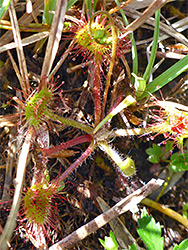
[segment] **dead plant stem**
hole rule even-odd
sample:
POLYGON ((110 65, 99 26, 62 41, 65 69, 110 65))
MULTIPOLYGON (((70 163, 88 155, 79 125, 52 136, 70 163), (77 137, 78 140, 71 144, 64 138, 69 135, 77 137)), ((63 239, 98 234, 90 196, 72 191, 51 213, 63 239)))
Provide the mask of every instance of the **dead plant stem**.
POLYGON ((22 190, 24 179, 29 151, 31 143, 31 139, 33 139, 33 128, 31 127, 28 132, 27 134, 20 153, 17 168, 17 172, 15 182, 15 189, 12 206, 11 209, 10 214, 7 221, 2 234, 0 238, 0 246, 1 250, 6 250, 10 247, 7 247, 11 244, 9 243, 12 236, 12 234, 16 224, 16 220, 18 213, 20 205, 22 193, 22 190))

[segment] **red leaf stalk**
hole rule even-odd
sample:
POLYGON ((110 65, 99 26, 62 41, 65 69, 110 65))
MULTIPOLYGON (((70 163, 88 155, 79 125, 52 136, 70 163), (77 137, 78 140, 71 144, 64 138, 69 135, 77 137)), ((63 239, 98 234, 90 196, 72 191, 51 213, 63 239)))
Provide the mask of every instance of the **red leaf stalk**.
POLYGON ((96 127, 99 123, 101 119, 101 97, 100 82, 101 84, 100 75, 100 71, 101 57, 100 55, 96 55, 95 57, 94 72, 94 79, 93 83, 94 87, 94 94, 95 110, 95 125, 96 127))
POLYGON ((48 149, 45 148, 43 149, 42 150, 44 156, 49 156, 54 153, 57 153, 58 152, 74 146, 78 144, 79 144, 93 140, 91 139, 93 138, 89 135, 83 135, 81 136, 80 136, 76 138, 74 138, 66 142, 61 143, 61 144, 54 147, 52 147, 48 149))
POLYGON ((60 179, 61 182, 65 180, 76 168, 84 162, 87 158, 94 150, 96 146, 96 145, 92 140, 92 142, 82 155, 64 172, 61 176, 60 179))

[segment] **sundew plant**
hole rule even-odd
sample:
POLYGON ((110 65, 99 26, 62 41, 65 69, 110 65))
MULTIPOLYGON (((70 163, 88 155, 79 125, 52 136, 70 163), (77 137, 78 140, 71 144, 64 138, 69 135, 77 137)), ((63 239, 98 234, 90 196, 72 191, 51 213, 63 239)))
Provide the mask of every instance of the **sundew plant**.
MULTIPOLYGON (((2 79, 2 97, 0 123, 2 143, 2 147, 6 147, 7 154, 2 154, 2 168, 4 172, 1 205, 3 215, 10 211, 9 215, 2 218, 0 241, 1 249, 16 248, 15 231, 19 232, 24 228, 24 237, 31 242, 33 246, 39 249, 55 249, 54 241, 59 241, 58 249, 64 249, 76 243, 71 237, 70 243, 61 244, 61 237, 73 231, 78 222, 73 222, 71 208, 74 199, 64 191, 64 183, 68 180, 74 182, 76 192, 82 191, 82 195, 77 196, 90 198, 98 211, 97 198, 99 188, 105 193, 111 192, 103 186, 103 181, 95 179, 98 174, 96 168, 100 167, 101 171, 105 171, 104 180, 109 174, 119 179, 124 191, 132 177, 140 178, 137 174, 137 168, 134 157, 130 155, 131 149, 126 145, 134 145, 135 138, 152 140, 160 135, 161 141, 158 146, 172 140, 172 146, 169 155, 175 150, 181 152, 185 165, 177 171, 182 172, 187 170, 187 150, 185 141, 188 137, 188 110, 186 102, 181 103, 182 99, 178 96, 170 100, 160 100, 159 89, 163 92, 163 87, 167 87, 169 83, 188 69, 186 48, 181 59, 156 77, 153 73, 156 68, 157 57, 160 47, 160 25, 164 25, 163 29, 168 35, 172 33, 174 38, 187 45, 187 40, 183 35, 171 30, 170 26, 161 22, 161 8, 165 8, 166 0, 153 1, 150 5, 142 6, 143 11, 136 18, 130 11, 132 0, 120 3, 117 1, 80 1, 72 0, 40 1, 25 1, 23 10, 18 13, 17 4, 12 1, 0 1, 0 27, 2 31, 0 53, 2 53, 1 69, 2 79), (151 50, 147 53, 148 59, 145 68, 141 67, 137 37, 137 32, 149 19, 153 25, 151 50), (91 173, 87 177, 89 181, 83 180, 82 171, 91 173), (82 179, 84 184, 89 183, 85 191, 79 186, 82 179), (9 70, 16 80, 16 84, 9 78, 9 70), (66 207, 65 212, 59 209, 63 203, 66 207), (66 225, 72 226, 71 231, 66 229, 66 225), (96 190, 89 188, 93 185, 97 185, 96 190), (10 192, 13 187, 14 193, 13 199, 10 192)), ((82 210, 83 206, 81 201, 73 203, 76 208, 82 210)), ((185 220, 177 220, 186 227, 185 220)), ((157 205, 153 205, 146 204, 157 209, 157 205)), ((142 172, 150 170, 142 168, 142 172)), ((185 76, 182 81, 187 81, 185 76)))

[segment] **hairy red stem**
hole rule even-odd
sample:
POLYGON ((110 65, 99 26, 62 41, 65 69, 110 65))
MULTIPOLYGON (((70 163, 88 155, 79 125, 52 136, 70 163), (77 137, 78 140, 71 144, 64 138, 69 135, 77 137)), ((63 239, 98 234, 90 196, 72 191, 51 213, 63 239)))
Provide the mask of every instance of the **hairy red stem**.
POLYGON ((92 140, 92 137, 89 135, 83 135, 81 136, 80 136, 76 138, 74 138, 66 142, 64 142, 57 146, 52 147, 48 149, 45 148, 43 149, 42 150, 44 156, 49 156, 54 153, 56 153, 65 149, 75 146, 75 145, 90 141, 92 140))
POLYGON ((60 178, 60 182, 64 181, 65 179, 66 178, 80 165, 85 161, 83 160, 86 160, 89 155, 93 152, 96 146, 97 145, 93 142, 92 142, 82 155, 64 172, 61 176, 60 178))
POLYGON ((93 80, 94 87, 94 94, 95 110, 95 126, 97 126, 101 119, 101 99, 100 82, 100 65, 101 59, 99 55, 95 57, 95 61, 94 74, 94 82, 93 80))

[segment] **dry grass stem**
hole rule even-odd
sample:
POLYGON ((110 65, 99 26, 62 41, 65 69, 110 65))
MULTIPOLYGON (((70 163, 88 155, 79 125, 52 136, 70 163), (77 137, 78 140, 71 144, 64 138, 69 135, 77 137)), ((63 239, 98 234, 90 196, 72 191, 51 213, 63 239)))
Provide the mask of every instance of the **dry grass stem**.
POLYGON ((9 12, 12 25, 12 30, 16 47, 19 64, 19 66, 22 78, 20 83, 24 94, 26 98, 28 92, 30 88, 29 80, 28 75, 26 63, 23 49, 21 39, 21 37, 17 20, 16 13, 15 9, 14 8, 13 2, 11 2, 10 5, 9 12))
POLYGON ((17 172, 15 182, 15 189, 12 206, 11 209, 8 219, 6 223, 2 234, 0 237, 0 243, 1 249, 5 250, 8 249, 8 245, 12 236, 12 234, 16 224, 16 220, 18 213, 20 205, 22 193, 22 190, 24 179, 26 168, 27 160, 31 143, 31 140, 33 136, 33 129, 31 128, 28 132, 22 147, 22 149, 20 153, 17 168, 17 172))
MULTIPOLYGON (((49 34, 49 32, 45 31, 43 32, 41 32, 22 39, 22 45, 23 47, 34 43, 43 39, 44 38, 46 38, 49 34)), ((8 50, 16 48, 16 44, 13 42, 2 46, 1 48, 0 46, 0 53, 2 53, 8 50)))
POLYGON ((144 23, 159 9, 168 1, 166 0, 156 0, 152 2, 148 8, 144 11, 140 17, 135 20, 130 24, 126 27, 125 32, 121 37, 125 37, 130 33, 131 33, 141 26, 144 23))
MULTIPOLYGON (((0 46, 6 45, 8 43, 13 39, 13 35, 11 30, 10 30, 5 33, 5 34, 0 37, 0 46)), ((40 14, 41 10, 43 7, 43 1, 39 0, 37 0, 33 6, 33 11, 32 13, 36 16, 38 16, 40 14)), ((26 14, 24 14, 19 18, 18 23, 21 24, 27 24, 33 21, 33 16, 30 14, 24 13, 26 14)))
POLYGON ((44 79, 44 77, 48 77, 58 49, 60 41, 64 23, 64 19, 67 6, 67 0, 58 0, 56 4, 56 9, 52 24, 49 36, 49 38, 47 46, 43 64, 41 75, 41 82, 39 86, 39 90, 43 88, 46 84, 46 79, 44 79))

